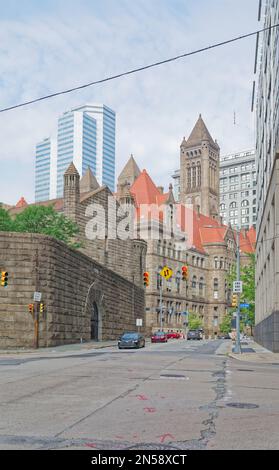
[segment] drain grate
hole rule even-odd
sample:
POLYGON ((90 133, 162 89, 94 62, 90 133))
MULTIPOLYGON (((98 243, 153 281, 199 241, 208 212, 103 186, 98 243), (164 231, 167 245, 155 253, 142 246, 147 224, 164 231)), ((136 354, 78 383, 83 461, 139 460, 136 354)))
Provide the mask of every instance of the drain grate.
POLYGON ((228 407, 230 407, 240 409, 252 409, 259 408, 259 405, 254 404, 250 403, 229 403, 225 405, 228 407))
POLYGON ((179 379, 185 380, 185 375, 175 374, 162 374, 161 373, 160 378, 164 378, 179 379))
POLYGON ((237 369, 237 371, 252 372, 254 372, 254 370, 250 369, 237 369))

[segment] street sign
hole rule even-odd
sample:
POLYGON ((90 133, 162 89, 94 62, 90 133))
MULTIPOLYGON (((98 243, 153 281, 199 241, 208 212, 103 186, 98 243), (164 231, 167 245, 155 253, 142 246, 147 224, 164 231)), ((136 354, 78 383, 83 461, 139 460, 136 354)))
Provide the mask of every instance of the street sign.
POLYGON ((141 319, 136 319, 136 326, 141 327, 143 324, 143 320, 141 319))
POLYGON ((240 303, 240 308, 249 308, 250 306, 250 304, 246 303, 240 303))
POLYGON ((240 294, 241 294, 243 290, 243 286, 242 281, 234 281, 233 284, 233 293, 240 294))
POLYGON ((160 272, 159 274, 167 280, 171 278, 173 274, 173 271, 167 266, 165 266, 160 272))
POLYGON ((36 302, 40 302, 42 297, 42 293, 40 292, 35 292, 34 295, 33 299, 35 303, 36 302))

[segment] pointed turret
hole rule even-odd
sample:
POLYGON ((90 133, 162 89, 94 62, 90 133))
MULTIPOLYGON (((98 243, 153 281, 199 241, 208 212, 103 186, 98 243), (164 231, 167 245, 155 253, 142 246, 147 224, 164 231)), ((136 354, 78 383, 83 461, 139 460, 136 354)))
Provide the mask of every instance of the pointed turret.
POLYGON ((99 189, 100 186, 96 178, 89 167, 88 168, 83 176, 80 181, 80 192, 81 194, 99 189))
POLYGON ((79 173, 76 168, 72 162, 69 166, 64 175, 64 214, 68 217, 75 221, 76 221, 78 212, 78 208, 80 201, 80 177, 79 173))
POLYGON ((195 147, 201 144, 201 142, 205 141, 209 141, 211 145, 216 146, 217 146, 209 132, 202 118, 201 113, 187 141, 183 140, 182 145, 187 148, 194 147, 195 147))
POLYGON ((132 154, 131 155, 128 161, 124 167, 118 178, 118 186, 128 184, 132 185, 136 179, 137 179, 141 172, 132 154))

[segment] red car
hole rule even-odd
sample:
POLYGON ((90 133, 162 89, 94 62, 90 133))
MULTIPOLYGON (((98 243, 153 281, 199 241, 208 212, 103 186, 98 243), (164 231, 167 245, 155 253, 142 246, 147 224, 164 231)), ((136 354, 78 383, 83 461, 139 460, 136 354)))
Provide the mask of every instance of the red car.
POLYGON ((167 334, 167 338, 170 339, 174 338, 175 339, 179 339, 181 337, 180 333, 171 331, 172 332, 168 332, 167 334))
POLYGON ((151 342, 154 343, 158 343, 156 342, 162 343, 162 342, 166 343, 168 340, 168 338, 166 333, 161 331, 156 331, 158 332, 153 333, 151 337, 151 342))

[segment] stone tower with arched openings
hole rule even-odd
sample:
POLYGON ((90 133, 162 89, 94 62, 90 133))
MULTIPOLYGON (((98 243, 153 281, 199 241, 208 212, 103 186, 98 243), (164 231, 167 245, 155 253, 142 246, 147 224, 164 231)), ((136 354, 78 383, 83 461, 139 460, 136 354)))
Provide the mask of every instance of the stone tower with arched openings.
POLYGON ((180 149, 180 201, 185 204, 193 204, 196 211, 209 217, 217 218, 219 214, 219 167, 220 149, 216 141, 213 140, 203 120, 201 114, 199 117, 187 141, 183 139, 180 149))

